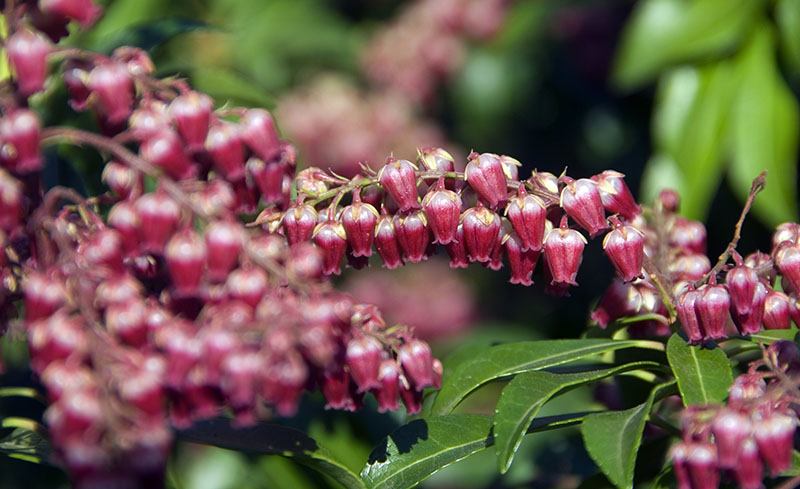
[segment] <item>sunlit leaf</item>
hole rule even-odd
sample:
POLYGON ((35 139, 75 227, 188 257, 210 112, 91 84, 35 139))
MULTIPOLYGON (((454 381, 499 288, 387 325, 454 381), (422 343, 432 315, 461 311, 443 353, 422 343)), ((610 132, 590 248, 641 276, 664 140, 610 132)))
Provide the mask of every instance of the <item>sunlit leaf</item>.
POLYGON ((677 381, 681 396, 685 405, 716 403, 723 401, 728 396, 728 389, 733 381, 732 373, 729 361, 723 350, 717 347, 711 349, 698 345, 690 345, 681 337, 674 333, 667 343, 667 354, 668 360, 677 381))

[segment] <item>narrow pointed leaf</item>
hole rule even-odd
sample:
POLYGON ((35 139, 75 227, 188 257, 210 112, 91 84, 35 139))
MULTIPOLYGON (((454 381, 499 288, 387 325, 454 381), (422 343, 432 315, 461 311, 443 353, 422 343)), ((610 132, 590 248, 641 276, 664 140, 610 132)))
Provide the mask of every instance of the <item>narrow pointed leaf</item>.
POLYGON ((344 463, 306 434, 298 430, 278 425, 262 424, 246 428, 233 428, 228 419, 214 419, 195 423, 191 428, 177 432, 178 437, 182 440, 211 445, 233 450, 282 455, 331 477, 348 489, 364 489, 364 485, 359 476, 344 463))
POLYGON ((0 452, 12 457, 21 459, 37 463, 52 463, 50 460, 52 449, 47 439, 35 431, 23 428, 16 428, 9 434, 0 440, 0 452))
POLYGON ((670 366, 677 380, 684 405, 716 403, 723 401, 728 396, 728 389, 733 382, 733 378, 729 360, 721 348, 708 349, 698 345, 694 346, 688 345, 680 335, 674 334, 667 343, 667 355, 670 366))
POLYGON ((632 489, 635 463, 645 424, 653 403, 672 388, 674 381, 672 381, 655 387, 646 402, 633 408, 625 410, 592 414, 585 417, 581 426, 581 430, 586 448, 592 458, 612 483, 620 489, 632 489))
POLYGON ((471 392, 483 384, 499 378, 528 371, 537 370, 562 364, 597 354, 630 347, 655 347, 652 342, 625 340, 587 339, 553 340, 519 342, 489 347, 480 352, 476 352, 473 359, 460 363, 444 381, 443 386, 437 395, 432 411, 433 415, 442 415, 450 412, 471 392))
POLYGON ((776 330, 765 330, 757 334, 751 335, 750 339, 754 342, 760 341, 767 345, 780 340, 796 341, 800 330, 793 328, 792 329, 776 330))
POLYGON ((540 410, 549 400, 575 387, 628 371, 659 366, 657 362, 641 361, 610 368, 566 374, 560 374, 543 371, 528 372, 515 376, 504 389, 495 409, 494 423, 495 447, 500 472, 505 473, 508 469, 527 429, 540 410))

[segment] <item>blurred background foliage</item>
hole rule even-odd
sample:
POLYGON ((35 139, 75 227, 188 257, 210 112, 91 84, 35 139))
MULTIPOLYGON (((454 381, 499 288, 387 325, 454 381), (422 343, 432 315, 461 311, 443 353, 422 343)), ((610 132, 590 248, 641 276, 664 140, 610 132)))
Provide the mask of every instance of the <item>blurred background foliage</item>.
MULTIPOLYGON (((662 187, 676 187, 683 195, 682 214, 708 222, 710 257, 716 257, 727 243, 752 178, 768 169, 768 190, 760 195, 739 247, 744 253, 768 247, 771 226, 797 217, 798 93, 800 86, 800 0, 173 0, 115 0, 105 2, 106 14, 91 30, 70 35, 69 44, 107 52, 126 44, 148 49, 161 76, 182 76, 223 104, 266 107, 276 113, 283 136, 298 144, 300 166, 317 166, 351 174, 360 160, 378 168, 389 154, 413 160, 418 146, 441 145, 462 160, 470 150, 512 155, 521 161, 523 179, 533 168, 585 178, 610 167, 622 172, 641 201, 649 203, 662 187)), ((475 267, 455 273, 435 259, 394 274, 346 271, 341 285, 357 295, 371 290, 370 300, 392 310, 388 320, 412 322, 434 341, 439 358, 470 344, 554 337, 575 337, 585 330, 588 311, 612 279, 612 270, 596 241, 589 246, 571 299, 545 297, 542 278, 531 288, 507 285, 505 273, 475 267)), ((565 430, 527 437, 510 472, 500 480, 491 450, 446 469, 424 483, 425 487, 576 487, 595 471, 575 431, 565 430)), ((336 485, 291 461, 182 443, 177 448, 168 479, 173 488, 310 488, 336 485)), ((313 437, 360 468, 372 445, 404 420, 401 415, 378 415, 373 404, 356 414, 324 412, 322 399, 308 397, 297 418, 281 422, 309 431, 313 437)), ((61 148, 49 180, 95 191, 101 188, 98 156, 90 151, 61 148)), ((4 457, 0 459, 0 486, 51 487, 65 483, 57 471, 4 457)), ((39 103, 49 123, 92 127, 92 117, 68 110, 64 87, 54 87, 39 103)), ((30 383, 22 369, 24 344, 5 341, 9 370, 1 379, 5 385, 30 383)), ((579 389, 547 406, 547 411, 592 409, 598 394, 579 389)), ((499 389, 483 389, 460 409, 476 412, 492 408, 499 389)), ((605 387, 636 398, 636 382, 605 387)), ((7 415, 41 408, 4 403, 1 408, 7 415)), ((662 453, 664 447, 642 447, 662 453)))

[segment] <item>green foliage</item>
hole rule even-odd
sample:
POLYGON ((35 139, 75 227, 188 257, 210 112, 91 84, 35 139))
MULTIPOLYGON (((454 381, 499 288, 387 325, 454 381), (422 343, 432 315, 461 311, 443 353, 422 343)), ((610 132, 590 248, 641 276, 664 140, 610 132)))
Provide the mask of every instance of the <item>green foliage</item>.
POLYGON ((677 381, 684 405, 716 403, 722 402, 728 396, 728 389, 733 382, 732 373, 729 361, 723 350, 717 347, 713 348, 708 348, 698 345, 689 345, 678 334, 674 334, 669 340, 667 346, 667 354, 668 360, 677 381))

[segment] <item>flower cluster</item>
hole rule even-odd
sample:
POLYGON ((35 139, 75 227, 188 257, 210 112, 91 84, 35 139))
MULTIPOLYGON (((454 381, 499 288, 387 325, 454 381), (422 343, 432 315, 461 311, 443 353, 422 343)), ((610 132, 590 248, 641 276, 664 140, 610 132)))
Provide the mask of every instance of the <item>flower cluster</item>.
POLYGON ((146 52, 122 47, 109 56, 56 46, 61 31, 37 30, 41 16, 90 24, 100 11, 88 0, 64 0, 7 6, 10 34, 5 43, 14 77, 5 82, 0 108, 0 228, 3 329, 16 315, 16 303, 23 302, 23 318, 13 323, 28 339, 32 369, 46 389, 50 404, 44 416, 55 450, 77 487, 161 487, 173 428, 183 428, 200 419, 229 414, 236 425, 248 425, 263 417, 293 415, 304 391, 321 389, 330 409, 358 410, 368 392, 376 398, 379 411, 399 409, 401 399, 411 414, 420 411, 423 388, 440 385, 442 366, 426 343, 405 326, 388 327, 377 307, 356 303, 321 279, 328 259, 309 243, 289 246, 284 236, 246 227, 240 219, 263 208, 287 209, 295 173, 295 147, 280 139, 269 112, 259 109, 215 108, 212 99, 178 79, 158 80, 146 52), (111 192, 88 199, 63 186, 44 191, 40 177, 46 164, 42 147, 62 142, 94 146, 107 161, 102 177, 111 192), (59 81, 66 85, 73 110, 93 112, 101 134, 63 127, 45 127, 35 110, 37 94, 59 81), (61 71, 50 77, 49 65, 58 62, 61 71))
POLYGON ((765 350, 763 359, 752 363, 748 372, 738 377, 731 388, 727 406, 691 406, 683 414, 683 440, 672 448, 672 461, 679 489, 715 489, 719 486, 721 475, 731 476, 742 489, 762 489, 765 466, 771 477, 776 477, 791 467, 795 432, 797 425, 797 415, 794 409, 798 399, 798 376, 800 364, 800 353, 795 343, 788 341, 776 341, 765 350))

